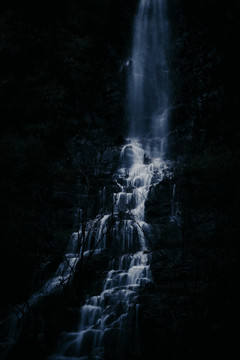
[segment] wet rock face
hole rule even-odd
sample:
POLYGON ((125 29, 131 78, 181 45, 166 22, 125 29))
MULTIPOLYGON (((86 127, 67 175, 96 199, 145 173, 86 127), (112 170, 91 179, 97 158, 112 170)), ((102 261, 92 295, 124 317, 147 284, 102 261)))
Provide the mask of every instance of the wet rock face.
POLYGON ((170 217, 171 215, 171 197, 172 195, 170 182, 166 181, 159 182, 156 186, 151 188, 149 192, 147 201, 145 203, 145 213, 146 221, 150 223, 161 223, 163 218, 170 217))
POLYGON ((235 187, 229 164, 219 154, 212 159, 209 154, 202 160, 201 156, 190 163, 183 161, 174 175, 176 186, 175 202, 180 205, 173 208, 180 215, 172 218, 179 221, 171 221, 172 193, 173 185, 171 180, 159 182, 150 192, 146 204, 145 213, 154 231, 149 241, 152 250, 151 261, 151 268, 155 287, 143 289, 141 300, 140 326, 145 355, 154 358, 154 353, 160 353, 164 357, 174 359, 182 355, 186 359, 191 359, 194 353, 195 359, 200 359, 207 353, 215 356, 228 348, 227 342, 229 338, 227 332, 234 332, 231 322, 237 307, 235 299, 236 291, 236 272, 238 261, 239 246, 235 244, 237 228, 233 197, 228 189, 235 187), (232 308, 229 307, 229 294, 235 294, 231 299, 232 308))
POLYGON ((144 152, 140 153, 137 151, 136 150, 135 146, 131 144, 125 146, 121 155, 122 157, 123 163, 125 167, 129 169, 130 168, 132 167, 134 163, 141 163, 143 159, 144 152))

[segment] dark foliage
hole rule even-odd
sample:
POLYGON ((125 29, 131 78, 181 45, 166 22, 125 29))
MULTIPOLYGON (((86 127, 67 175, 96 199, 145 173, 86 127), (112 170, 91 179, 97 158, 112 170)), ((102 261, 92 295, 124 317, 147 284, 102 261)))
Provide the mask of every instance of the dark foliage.
POLYGON ((231 85, 236 68, 236 57, 232 55, 233 48, 229 47, 235 42, 235 32, 239 10, 239 1, 198 1, 192 2, 183 0, 170 2, 170 15, 172 23, 172 49, 169 55, 171 66, 172 95, 173 101, 172 124, 173 129, 184 124, 192 131, 194 138, 193 150, 201 151, 201 146, 206 147, 211 142, 235 151, 238 146, 240 133, 239 128, 239 111, 236 106, 236 93, 231 85), (228 47, 228 52, 224 51, 228 47), (229 65, 227 59, 230 60, 229 65))
POLYGON ((59 231, 63 225, 56 220, 53 202, 53 189, 60 183, 74 184, 76 180, 76 171, 72 170, 65 144, 74 135, 86 136, 94 128, 101 128, 113 138, 118 138, 121 127, 119 123, 124 113, 124 75, 119 73, 121 62, 126 55, 129 44, 129 35, 136 1, 63 1, 36 1, 32 2, 11 0, 1 3, 0 80, 1 132, 0 136, 1 200, 1 264, 4 270, 3 285, 3 302, 22 300, 30 290, 31 269, 36 268, 45 254, 60 251, 63 245, 59 231))

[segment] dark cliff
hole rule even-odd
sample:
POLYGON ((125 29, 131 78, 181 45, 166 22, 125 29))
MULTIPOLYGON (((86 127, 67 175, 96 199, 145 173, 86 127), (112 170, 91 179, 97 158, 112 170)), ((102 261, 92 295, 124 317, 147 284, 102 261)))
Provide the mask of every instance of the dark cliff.
POLYGON ((3 294, 7 301, 23 300, 30 290, 31 272, 47 253, 60 253, 64 245, 64 240, 72 231, 77 204, 78 177, 84 188, 85 177, 90 176, 99 151, 101 156, 107 147, 122 144, 124 129, 124 71, 119 71, 128 51, 132 20, 137 1, 121 1, 113 5, 111 1, 100 2, 96 1, 38 1, 33 4, 26 2, 20 4, 15 0, 1 3, 1 31, 3 38, 0 49, 1 57, 1 137, 0 141, 1 153, 1 229, 2 233, 1 252, 3 256, 1 263, 7 274, 3 277, 4 289, 3 294), (76 153, 83 158, 79 161, 75 159, 76 153), (92 145, 90 153, 87 149, 90 141, 92 145))

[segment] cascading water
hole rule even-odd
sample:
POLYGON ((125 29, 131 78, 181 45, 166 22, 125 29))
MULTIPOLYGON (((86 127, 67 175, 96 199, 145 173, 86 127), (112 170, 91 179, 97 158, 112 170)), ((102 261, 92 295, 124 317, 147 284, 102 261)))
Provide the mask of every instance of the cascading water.
POLYGON ((139 143, 133 141, 123 147, 121 154, 121 162, 122 166, 115 175, 115 179, 121 188, 120 192, 113 194, 114 212, 101 218, 97 217, 91 225, 91 229, 88 233, 85 255, 92 249, 96 249, 100 252, 106 248, 118 250, 118 255, 114 256, 109 265, 109 270, 103 282, 101 293, 88 298, 80 310, 80 316, 79 327, 75 331, 62 334, 56 354, 50 357, 49 360, 109 360, 114 358, 121 360, 130 358, 133 353, 136 359, 140 354, 139 340, 137 336, 138 302, 139 289, 143 286, 152 281, 147 248, 146 235, 149 230, 149 225, 144 222, 144 203, 146 199, 149 187, 161 179, 166 165, 161 159, 156 159, 150 164, 144 164, 144 151, 139 143), (107 222, 112 218, 113 225, 107 222))

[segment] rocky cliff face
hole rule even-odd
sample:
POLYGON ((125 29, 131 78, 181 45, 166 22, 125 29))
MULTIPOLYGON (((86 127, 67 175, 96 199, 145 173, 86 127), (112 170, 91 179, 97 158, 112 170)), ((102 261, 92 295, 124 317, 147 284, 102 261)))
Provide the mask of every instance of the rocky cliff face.
MULTIPOLYGON (((67 165, 59 164, 55 165, 59 172, 59 176, 55 181, 52 196, 52 204, 54 217, 52 221, 52 228, 59 230, 55 233, 56 238, 46 245, 45 250, 39 256, 39 263, 33 265, 34 272, 29 281, 30 293, 37 293, 46 282, 54 276, 59 266, 64 260, 65 255, 72 232, 78 232, 80 227, 95 218, 97 214, 106 213, 112 206, 112 192, 116 190, 116 184, 113 180, 113 174, 119 164, 120 146, 113 143, 107 135, 100 134, 104 142, 99 142, 95 132, 87 137, 76 136, 68 142, 68 154, 67 165), (71 181, 67 183, 66 178, 71 175, 71 181)), ((45 358, 53 349, 60 332, 70 330, 78 320, 78 309, 85 296, 100 287, 101 280, 111 258, 112 254, 106 250, 100 254, 94 254, 83 264, 80 259, 77 269, 71 273, 68 284, 63 289, 61 285, 53 293, 39 298, 37 302, 32 303, 31 296, 22 303, 5 306, 2 324, 3 324, 1 336, 3 340, 1 350, 2 348, 3 359, 11 359, 20 354, 26 359, 36 358, 41 359, 45 358), (19 317, 19 324, 20 334, 15 345, 10 347, 7 341, 9 316, 14 310, 19 317)))
MULTIPOLYGON (((88 185, 83 181, 92 181, 87 178, 90 171, 94 175, 93 167, 98 167, 105 150, 122 142, 124 130, 124 87, 126 68, 123 66, 129 42, 129 33, 136 2, 119 1, 116 6, 107 0, 99 6, 98 0, 87 1, 55 2, 36 1, 34 7, 24 2, 20 5, 14 0, 1 4, 1 30, 4 39, 0 47, 1 58, 0 83, 0 100, 2 111, 0 146, 1 151, 0 164, 2 174, 0 187, 2 204, 1 208, 2 234, 1 255, 2 274, 8 274, 2 277, 4 305, 25 300, 31 291, 33 281, 31 274, 41 268, 41 263, 50 257, 61 256, 65 244, 76 224, 79 196, 83 198, 88 185), (13 259, 10 265, 8 258, 13 259), (78 141, 75 134, 79 134, 78 141)), ((95 211, 92 207, 89 214, 95 211)), ((97 206, 94 202, 91 207, 97 206)))
MULTIPOLYGON (((147 287, 142 293, 141 327, 146 356, 153 356, 156 352, 171 358, 175 358, 181 355, 188 359, 194 355, 198 360, 207 353, 212 356, 223 353, 230 354, 235 345, 234 316, 237 306, 236 302, 238 285, 237 274, 239 250, 238 241, 239 227, 237 217, 239 200, 236 179, 237 162, 230 156, 227 161, 224 154, 217 153, 211 161, 206 159, 201 164, 195 159, 190 162, 174 162, 173 178, 167 177, 161 182, 155 186, 146 203, 146 216, 156 229, 156 233, 148 240, 152 251, 151 264, 155 286, 147 287), (172 191, 175 183, 174 196, 172 191), (226 162, 224 166, 224 157, 226 162)), ((200 154, 198 161, 203 158, 200 154)))

